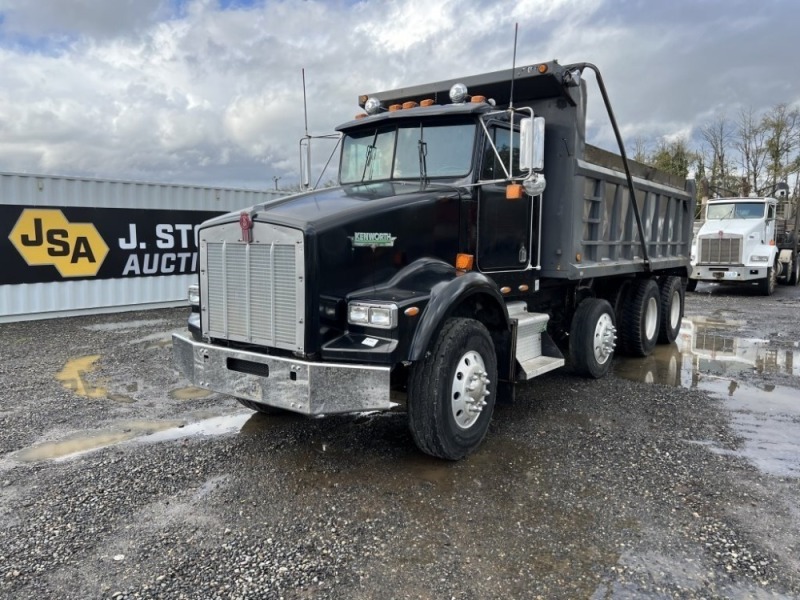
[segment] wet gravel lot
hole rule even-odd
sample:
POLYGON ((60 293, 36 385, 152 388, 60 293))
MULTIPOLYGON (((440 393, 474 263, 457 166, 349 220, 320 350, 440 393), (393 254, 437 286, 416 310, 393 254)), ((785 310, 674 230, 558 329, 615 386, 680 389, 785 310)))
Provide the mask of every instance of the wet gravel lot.
POLYGON ((700 285, 687 299, 687 318, 679 341, 644 360, 615 359, 614 372, 600 382, 580 379, 565 371, 548 374, 519 388, 516 403, 498 406, 487 441, 477 454, 457 464, 429 459, 415 450, 402 412, 314 419, 254 415, 231 399, 192 388, 171 367, 170 332, 182 330, 187 311, 176 309, 0 325, 0 598, 590 598, 796 598, 800 589, 800 288, 781 287, 768 299, 743 289, 700 285))

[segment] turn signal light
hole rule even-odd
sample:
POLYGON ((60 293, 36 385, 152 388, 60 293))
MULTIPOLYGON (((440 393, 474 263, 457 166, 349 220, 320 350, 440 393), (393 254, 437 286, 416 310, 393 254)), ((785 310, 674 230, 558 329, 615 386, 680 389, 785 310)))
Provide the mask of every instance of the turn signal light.
POLYGON ((416 316, 419 314, 420 310, 417 306, 413 306, 406 309, 405 308, 404 314, 407 316, 411 317, 416 316))
POLYGON ((518 184, 509 184, 506 188, 506 200, 517 200, 522 198, 524 189, 522 185, 518 184))
POLYGON ((474 256, 470 254, 458 253, 456 259, 456 269, 462 271, 468 271, 473 269, 474 263, 474 256))

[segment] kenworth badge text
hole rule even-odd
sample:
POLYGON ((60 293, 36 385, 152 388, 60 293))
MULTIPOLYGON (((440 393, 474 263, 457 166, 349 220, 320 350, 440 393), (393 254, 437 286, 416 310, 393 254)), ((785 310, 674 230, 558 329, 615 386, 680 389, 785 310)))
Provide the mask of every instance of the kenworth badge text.
POLYGON ((338 128, 342 135, 339 186, 283 198, 205 222, 199 229, 199 288, 189 326, 191 337, 174 336, 174 355, 179 368, 197 385, 235 396, 246 406, 261 412, 291 411, 312 415, 391 409, 390 388, 406 389, 408 421, 413 438, 423 452, 446 459, 459 459, 476 450, 486 434, 496 400, 513 396, 515 385, 564 365, 566 355, 576 373, 596 379, 608 373, 614 352, 647 356, 657 343, 673 343, 680 329, 687 281, 695 200, 693 185, 627 160, 620 141, 621 157, 585 144, 586 70, 594 70, 615 134, 620 139, 599 71, 589 63, 565 66, 550 62, 359 97, 364 112, 338 128))

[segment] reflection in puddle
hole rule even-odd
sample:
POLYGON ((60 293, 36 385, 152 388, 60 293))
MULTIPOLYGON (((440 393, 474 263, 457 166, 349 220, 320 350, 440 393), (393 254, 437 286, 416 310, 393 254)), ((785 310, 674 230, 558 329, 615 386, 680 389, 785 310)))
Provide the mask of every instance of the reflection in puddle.
POLYGON ((111 331, 115 332, 124 331, 145 327, 159 325, 168 322, 164 319, 150 319, 148 320, 135 320, 92 325, 86 326, 83 328, 92 331, 111 331))
POLYGON ((114 429, 86 432, 72 436, 62 441, 40 444, 18 452, 14 457, 23 462, 31 462, 62 459, 79 455, 89 451, 131 440, 135 438, 182 426, 182 421, 129 421, 120 423, 114 429))
POLYGON ((85 376, 95 371, 97 367, 96 363, 99 359, 101 355, 90 355, 69 360, 62 369, 55 377, 66 388, 73 391, 79 395, 90 398, 102 398, 106 396, 107 392, 106 388, 92 386, 85 381, 85 376))
POLYGON ((695 318, 684 320, 677 344, 657 347, 653 355, 644 359, 615 359, 614 372, 617 376, 636 381, 699 389, 724 399, 726 408, 731 411, 736 433, 745 440, 744 446, 733 454, 745 457, 765 472, 776 475, 800 477, 800 391, 790 387, 754 382, 752 374, 782 374, 800 378, 800 349, 796 342, 783 347, 767 340, 738 337, 735 332, 744 322, 695 318))
POLYGON ((213 393, 209 390, 192 386, 175 389, 169 392, 169 397, 179 400, 190 400, 206 398, 213 393))

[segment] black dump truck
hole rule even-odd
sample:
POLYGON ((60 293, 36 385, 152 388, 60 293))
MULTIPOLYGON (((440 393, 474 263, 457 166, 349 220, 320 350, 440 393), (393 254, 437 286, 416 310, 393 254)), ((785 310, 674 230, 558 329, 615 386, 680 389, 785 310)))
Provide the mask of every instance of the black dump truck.
POLYGON ((190 336, 173 336, 176 365, 196 385, 234 396, 247 407, 265 413, 289 411, 313 416, 396 408, 396 389, 407 391, 407 412, 411 435, 423 453, 457 460, 476 450, 486 434, 496 400, 513 397, 514 386, 569 363, 576 374, 597 378, 607 374, 615 352, 646 357, 657 343, 674 343, 681 325, 695 209, 694 184, 627 160, 600 73, 589 63, 561 65, 554 61, 358 97, 364 112, 337 128, 342 133, 338 186, 288 196, 205 222, 199 228, 199 292, 189 324, 190 336), (586 144, 587 69, 593 69, 620 147, 620 156, 586 144))

